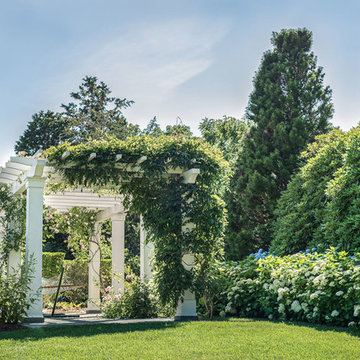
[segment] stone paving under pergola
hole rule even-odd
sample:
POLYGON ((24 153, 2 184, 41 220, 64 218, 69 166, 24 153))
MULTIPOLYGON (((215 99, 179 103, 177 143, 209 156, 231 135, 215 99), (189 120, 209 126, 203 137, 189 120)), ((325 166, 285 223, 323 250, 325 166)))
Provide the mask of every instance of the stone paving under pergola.
MULTIPOLYGON (((100 295, 100 256, 99 241, 102 222, 111 218, 112 226, 112 274, 122 276, 113 276, 112 283, 115 291, 124 291, 124 277, 125 221, 127 212, 123 205, 122 196, 109 193, 99 194, 88 188, 81 188, 55 193, 46 193, 46 184, 53 182, 60 183, 64 181, 47 160, 39 158, 41 152, 31 157, 24 157, 14 156, 1 168, 0 177, 0 182, 9 185, 14 195, 26 194, 26 246, 25 259, 27 263, 32 255, 35 262, 34 267, 34 276, 30 284, 30 291, 28 295, 36 298, 29 308, 26 321, 33 322, 43 322, 43 313, 41 289, 42 280, 43 205, 46 205, 60 212, 67 211, 74 207, 83 207, 97 212, 93 239, 89 239, 89 255, 88 313, 94 313, 99 312, 100 295)), ((142 281, 147 281, 152 277, 151 260, 154 250, 153 244, 146 241, 146 233, 140 219, 140 276, 142 281)), ((185 291, 184 300, 179 302, 175 318, 179 319, 197 318, 195 295, 189 291, 185 291)), ((197 175, 201 172, 196 168, 188 169, 170 168, 163 176, 181 176, 184 183, 195 183, 197 175)), ((9 272, 17 272, 21 263, 21 253, 12 250, 9 255, 9 272)), ((137 162, 128 166, 128 171, 138 172, 139 176, 143 176, 139 164, 146 160, 145 156, 139 158, 137 162)), ((194 259, 190 253, 183 257, 183 266, 188 270, 192 268, 194 259)), ((95 158, 96 154, 92 153, 88 158, 89 163, 95 158)), ((121 153, 114 160, 121 162, 121 153)), ((69 152, 64 152, 63 158, 69 157, 69 152)), ((193 226, 188 223, 187 228, 193 226)))

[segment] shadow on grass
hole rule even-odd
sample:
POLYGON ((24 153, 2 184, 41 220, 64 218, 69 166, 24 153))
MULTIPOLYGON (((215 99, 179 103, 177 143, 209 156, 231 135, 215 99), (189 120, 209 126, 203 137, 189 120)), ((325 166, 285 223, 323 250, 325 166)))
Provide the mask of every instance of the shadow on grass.
POLYGON ((74 326, 70 325, 48 326, 36 328, 29 328, 22 330, 0 333, 0 341, 7 339, 29 341, 34 341, 47 338, 56 337, 82 337, 93 336, 103 334, 109 334, 155 330, 165 330, 180 327, 185 323, 177 322, 168 322, 166 323, 148 323, 126 324, 94 324, 78 325, 74 326))
MULTIPOLYGON (((57 337, 87 337, 105 334, 117 334, 130 332, 157 331, 179 328, 187 324, 187 322, 173 322, 157 323, 152 323, 113 324, 96 324, 78 325, 74 326, 70 325, 48 326, 37 328, 29 328, 22 330, 7 332, 0 332, 0 340, 35 341, 48 338, 57 337)), ((209 323, 214 322, 225 322, 254 323, 258 322, 299 327, 304 327, 318 331, 344 333, 360 338, 360 329, 351 329, 340 327, 291 321, 270 320, 262 318, 233 318, 215 318, 211 321, 205 320, 201 320, 197 323, 205 322, 209 323)))
POLYGON ((290 326, 307 327, 319 331, 343 333, 351 334, 353 336, 360 338, 360 329, 352 328, 348 328, 337 326, 333 326, 322 324, 316 324, 304 322, 279 320, 270 320, 266 318, 238 318, 234 317, 226 318, 222 318, 218 317, 220 318, 215 318, 211 321, 217 321, 232 322, 237 321, 246 323, 253 322, 266 322, 270 324, 282 324, 290 326))

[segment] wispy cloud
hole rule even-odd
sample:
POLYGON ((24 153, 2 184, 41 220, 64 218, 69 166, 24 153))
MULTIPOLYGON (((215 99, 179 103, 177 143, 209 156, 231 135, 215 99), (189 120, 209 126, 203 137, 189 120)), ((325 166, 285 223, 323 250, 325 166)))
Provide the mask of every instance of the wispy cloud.
POLYGON ((208 23, 191 20, 179 20, 158 24, 148 24, 137 29, 129 29, 128 33, 119 35, 93 52, 81 65, 82 71, 101 75, 104 79, 112 79, 112 83, 117 82, 116 87, 124 93, 141 98, 145 97, 152 101, 163 101, 170 92, 180 85, 209 68, 214 59, 213 54, 214 48, 226 33, 226 26, 220 25, 215 28, 208 23))
POLYGON ((37 101, 42 101, 42 107, 51 107, 50 104, 66 102, 70 92, 76 90, 84 75, 94 75, 107 83, 115 96, 135 100, 135 105, 125 112, 129 121, 143 125, 152 117, 167 108, 167 101, 179 86, 208 69, 214 62, 216 58, 216 48, 230 29, 223 21, 203 20, 196 18, 151 23, 129 26, 127 31, 120 30, 114 31, 112 36, 106 42, 95 39, 89 40, 79 45, 76 51, 72 50, 64 59, 67 70, 55 75, 53 79, 43 79, 43 84, 38 84, 38 88, 42 88, 43 96, 37 101), (54 84, 49 87, 49 83, 54 84))

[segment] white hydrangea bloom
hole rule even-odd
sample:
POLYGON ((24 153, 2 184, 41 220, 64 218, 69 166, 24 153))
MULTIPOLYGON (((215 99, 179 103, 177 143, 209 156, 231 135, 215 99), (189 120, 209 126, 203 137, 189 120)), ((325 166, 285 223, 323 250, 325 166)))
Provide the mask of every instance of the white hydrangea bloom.
POLYGON ((281 303, 280 305, 279 303, 278 312, 281 314, 285 313, 285 305, 281 303))
POLYGON ((302 308, 300 302, 297 300, 296 300, 292 302, 291 306, 291 310, 292 310, 296 313, 297 313, 302 310, 302 308))

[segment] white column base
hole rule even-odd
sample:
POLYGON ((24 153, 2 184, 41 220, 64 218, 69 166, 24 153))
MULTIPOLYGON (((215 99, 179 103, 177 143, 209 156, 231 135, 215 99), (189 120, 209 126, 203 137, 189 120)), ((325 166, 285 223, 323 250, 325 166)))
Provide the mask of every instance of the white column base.
MULTIPOLYGON (((183 301, 179 300, 178 305, 175 316, 175 321, 198 320, 196 309, 196 301, 195 294, 188 290, 185 290, 184 294, 183 301)), ((194 254, 184 254, 182 259, 182 263, 185 269, 189 271, 193 268, 194 264, 194 254)))
POLYGON ((175 321, 197 320, 198 320, 198 318, 196 310, 196 303, 195 294, 191 292, 187 289, 184 294, 184 296, 183 301, 179 300, 175 316, 175 321))

